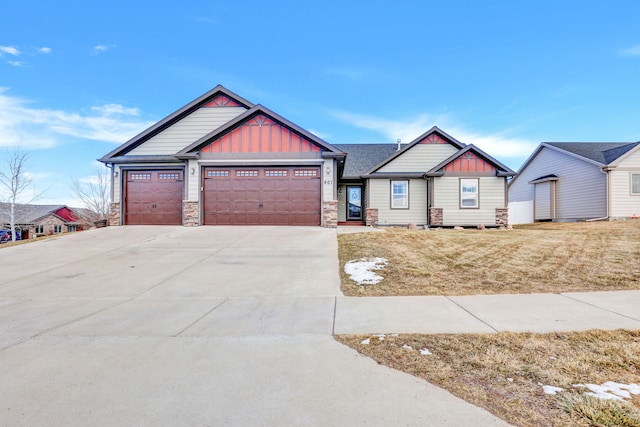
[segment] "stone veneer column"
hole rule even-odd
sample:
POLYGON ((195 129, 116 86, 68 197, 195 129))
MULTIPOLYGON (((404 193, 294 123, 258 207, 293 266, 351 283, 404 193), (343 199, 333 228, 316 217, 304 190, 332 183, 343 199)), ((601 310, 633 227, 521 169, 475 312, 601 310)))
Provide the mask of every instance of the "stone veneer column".
POLYGON ((338 200, 331 200, 323 202, 323 227, 330 228, 336 228, 338 223, 338 200))
POLYGON ((120 218, 120 203, 116 202, 110 204, 110 210, 108 220, 108 226, 119 226, 121 225, 120 218))
POLYGON ((507 226, 508 224, 508 207, 506 208, 496 208, 496 225, 507 226))
POLYGON ((199 217, 199 203, 196 201, 183 201, 183 226, 197 226, 200 224, 199 217))
POLYGON ((441 208, 433 208, 433 207, 429 209, 430 224, 428 225, 433 226, 442 226, 443 224, 443 209, 441 208))
POLYGON ((377 208, 366 208, 365 211, 365 225, 368 226, 377 226, 378 224, 379 213, 377 208))

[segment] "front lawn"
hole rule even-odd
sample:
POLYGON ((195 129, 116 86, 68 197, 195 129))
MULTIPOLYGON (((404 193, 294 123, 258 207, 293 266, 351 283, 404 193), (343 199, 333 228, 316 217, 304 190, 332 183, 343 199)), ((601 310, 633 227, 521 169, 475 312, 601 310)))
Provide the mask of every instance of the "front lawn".
POLYGON ((598 291, 640 289, 640 220, 580 223, 542 223, 516 227, 511 230, 454 230, 448 229, 413 230, 390 228, 380 233, 338 234, 343 294, 351 296, 418 295, 453 295, 598 291), (343 272, 345 263, 362 258, 384 258, 388 260, 386 267, 378 272, 385 279, 374 285, 360 285, 343 272))
POLYGON ((526 427, 541 426, 601 426, 640 427, 640 331, 617 330, 543 334, 502 332, 493 334, 424 335, 352 335, 336 336, 337 340, 374 359, 379 363, 425 379, 476 405, 484 408, 513 425, 526 427), (595 397, 588 394, 595 392, 603 393, 607 387, 613 390, 601 395, 608 398, 595 397))

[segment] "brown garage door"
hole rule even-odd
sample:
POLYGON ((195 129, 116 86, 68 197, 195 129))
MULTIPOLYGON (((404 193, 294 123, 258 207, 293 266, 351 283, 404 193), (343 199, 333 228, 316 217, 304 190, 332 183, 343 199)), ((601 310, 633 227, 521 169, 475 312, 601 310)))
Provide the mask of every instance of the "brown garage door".
POLYGON ((125 225, 182 225, 183 172, 179 170, 150 170, 148 171, 127 171, 125 202, 125 225))
POLYGON ((320 225, 321 188, 320 171, 319 167, 246 167, 244 168, 205 168, 204 173, 204 224, 209 225, 320 225))

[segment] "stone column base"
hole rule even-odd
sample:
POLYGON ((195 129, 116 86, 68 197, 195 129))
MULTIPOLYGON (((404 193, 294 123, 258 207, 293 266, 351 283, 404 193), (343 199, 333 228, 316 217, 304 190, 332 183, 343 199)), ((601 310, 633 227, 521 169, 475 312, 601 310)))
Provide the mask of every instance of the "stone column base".
POLYGON ((442 226, 443 224, 443 209, 441 208, 433 208, 433 207, 429 209, 430 226, 442 226))
POLYGON ((183 207, 182 205, 183 215, 183 226, 200 226, 199 215, 199 205, 198 201, 183 201, 183 207))
POLYGON ((496 225, 505 226, 509 225, 508 224, 508 207, 506 208, 496 208, 496 225))
POLYGON ((377 226, 379 217, 379 213, 377 208, 366 208, 365 211, 365 222, 366 226, 377 226))
POLYGON ((115 202, 110 204, 110 210, 108 220, 108 226, 118 226, 122 225, 121 222, 120 211, 121 213, 120 204, 121 203, 115 202))
POLYGON ((328 228, 336 228, 338 223, 338 200, 332 200, 330 201, 325 201, 323 204, 322 222, 322 226, 328 228))

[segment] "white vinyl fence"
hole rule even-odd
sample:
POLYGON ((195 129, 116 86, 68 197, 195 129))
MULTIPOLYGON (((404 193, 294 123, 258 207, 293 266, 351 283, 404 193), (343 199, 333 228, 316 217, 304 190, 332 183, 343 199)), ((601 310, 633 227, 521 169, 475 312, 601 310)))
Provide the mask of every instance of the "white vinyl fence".
POLYGON ((513 225, 520 224, 528 224, 534 222, 534 204, 533 199, 529 201, 519 202, 511 202, 508 204, 509 212, 509 224, 513 225))

